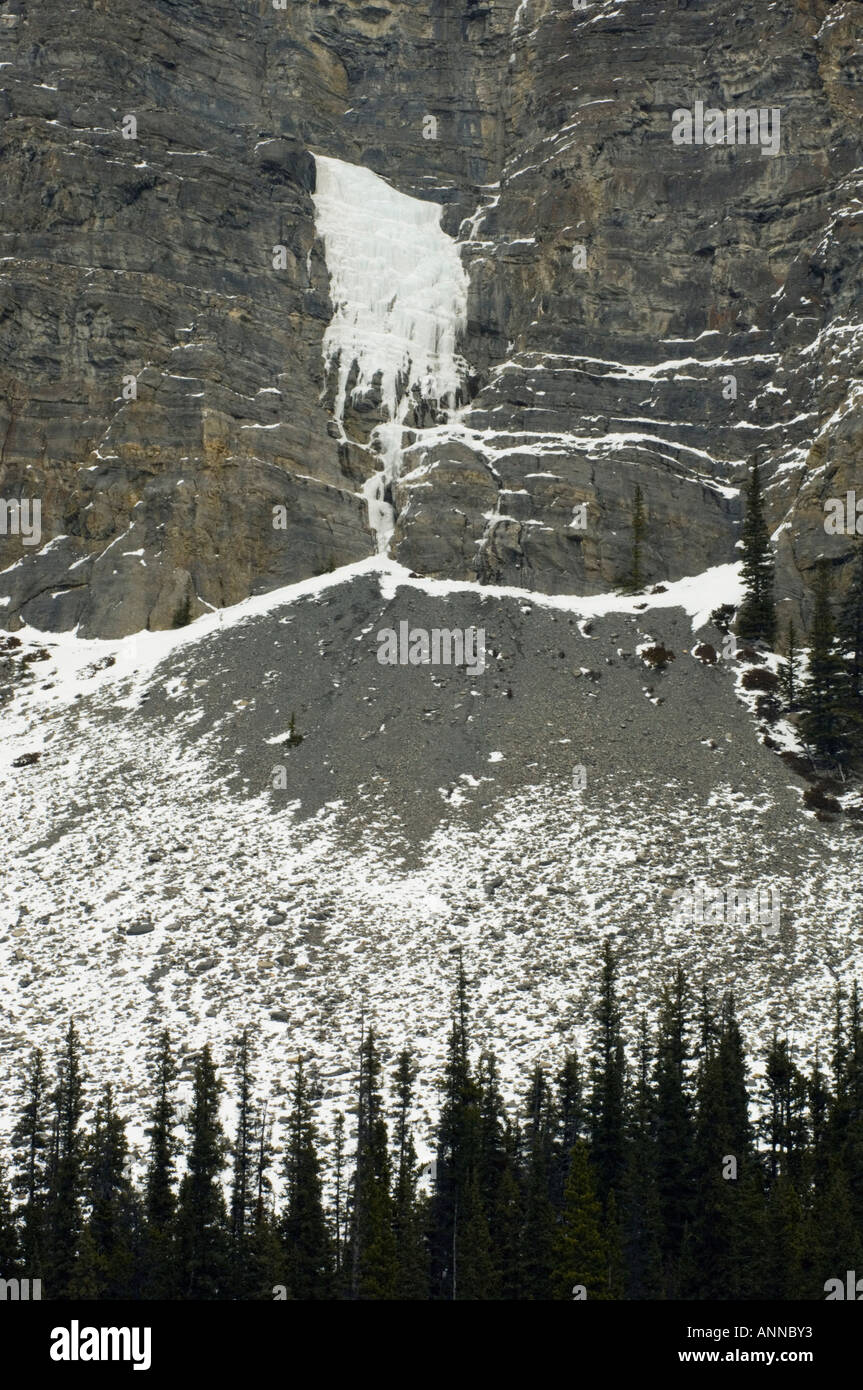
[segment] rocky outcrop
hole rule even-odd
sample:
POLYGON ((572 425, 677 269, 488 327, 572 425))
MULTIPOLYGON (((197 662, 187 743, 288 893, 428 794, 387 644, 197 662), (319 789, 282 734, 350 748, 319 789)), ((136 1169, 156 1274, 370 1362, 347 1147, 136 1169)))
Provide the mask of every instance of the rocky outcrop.
POLYGON ((2 621, 107 636, 180 624, 204 611, 359 558, 375 549, 361 488, 378 465, 370 440, 382 412, 373 392, 347 411, 340 441, 321 346, 333 309, 313 205, 315 152, 365 165, 405 193, 439 202, 470 277, 463 409, 450 421, 416 403, 397 485, 391 554, 417 572, 556 591, 596 592, 620 581, 628 568, 633 488, 641 486, 649 519, 644 558, 648 580, 672 579, 734 557, 745 463, 757 451, 767 470, 782 599, 805 619, 808 578, 819 553, 834 557, 840 585, 852 538, 824 534, 824 499, 863 483, 860 467, 862 270, 860 0, 799 0, 776 6, 599 0, 577 8, 560 0, 339 3, 154 3, 145 14, 125 0, 51 12, 26 0, 9 0, 0 14, 4 85, 0 150, 6 182, 0 257, 0 497, 42 499, 42 544, 0 535, 2 621), (752 145, 675 145, 671 113, 700 101, 713 108, 779 109, 782 129, 775 157, 752 145))

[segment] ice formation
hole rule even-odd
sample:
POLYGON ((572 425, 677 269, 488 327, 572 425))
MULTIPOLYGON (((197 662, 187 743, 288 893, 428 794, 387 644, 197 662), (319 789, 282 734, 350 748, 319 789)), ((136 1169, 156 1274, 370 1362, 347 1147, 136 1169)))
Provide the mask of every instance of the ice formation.
POLYGON ((334 312, 324 338, 324 360, 338 373, 334 412, 341 429, 351 371, 357 366, 350 396, 355 400, 368 391, 378 376, 384 420, 374 432, 383 467, 363 488, 369 507, 369 521, 384 552, 394 525, 393 509, 383 500, 386 487, 399 475, 405 417, 417 396, 436 404, 453 403, 461 374, 455 343, 466 322, 468 282, 455 241, 440 228, 440 205, 403 194, 369 170, 334 158, 317 155, 316 226, 324 245, 334 312))

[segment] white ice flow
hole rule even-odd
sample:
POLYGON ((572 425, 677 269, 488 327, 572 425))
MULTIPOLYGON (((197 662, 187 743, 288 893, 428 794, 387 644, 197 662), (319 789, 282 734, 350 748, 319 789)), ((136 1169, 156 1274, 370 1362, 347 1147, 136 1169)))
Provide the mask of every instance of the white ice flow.
POLYGON ((338 372, 334 411, 341 433, 348 383, 354 364, 357 370, 350 397, 357 399, 370 389, 379 373, 384 420, 374 432, 383 467, 363 487, 379 552, 385 552, 394 526, 393 508, 383 500, 385 489, 399 474, 405 417, 418 396, 439 406, 454 402, 461 372, 455 343, 466 322, 468 282, 455 241, 440 228, 441 206, 400 193, 372 171, 334 158, 316 155, 317 187, 314 196, 316 227, 324 245, 334 312, 323 344, 326 363, 338 372))

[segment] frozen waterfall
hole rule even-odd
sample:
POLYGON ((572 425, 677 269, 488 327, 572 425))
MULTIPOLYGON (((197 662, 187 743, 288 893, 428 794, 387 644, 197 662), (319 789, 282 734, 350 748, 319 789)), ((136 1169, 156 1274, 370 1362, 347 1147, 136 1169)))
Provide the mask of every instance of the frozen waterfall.
POLYGON ((334 413, 341 429, 349 378, 355 363, 358 372, 350 394, 354 400, 369 390, 378 373, 385 419, 374 432, 383 467, 363 488, 369 507, 369 520, 381 551, 385 550, 394 525, 393 509, 383 500, 386 486, 399 475, 405 417, 417 396, 438 404, 454 401, 460 377, 456 341, 466 322, 468 284, 455 241, 440 228, 441 206, 400 193, 372 171, 331 157, 316 155, 317 187, 314 198, 317 229, 324 246, 334 312, 323 341, 326 364, 338 371, 334 413))

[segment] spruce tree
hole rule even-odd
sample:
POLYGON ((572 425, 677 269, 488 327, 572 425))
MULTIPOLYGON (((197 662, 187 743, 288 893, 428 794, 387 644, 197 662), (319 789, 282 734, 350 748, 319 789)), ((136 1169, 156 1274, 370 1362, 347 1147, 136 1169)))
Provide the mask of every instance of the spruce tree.
POLYGON ((771 1186, 768 1199, 765 1226, 765 1241, 763 1251, 763 1275, 760 1292, 762 1298, 769 1300, 796 1300, 805 1296, 806 1284, 804 1276, 804 1213, 798 1192, 787 1173, 780 1172, 771 1186))
POLYGON ((174 1092, 176 1069, 168 1030, 163 1029, 159 1035, 154 1051, 148 1059, 148 1070, 155 1093, 148 1131, 149 1153, 145 1179, 144 1204, 144 1238, 145 1264, 144 1297, 156 1299, 172 1298, 176 1290, 176 1272, 174 1255, 176 1200, 175 1190, 177 1141, 175 1133, 176 1107, 174 1092))
POLYGON ((625 1298, 626 1276, 624 1257, 624 1239, 622 1219, 618 1209, 616 1194, 613 1189, 609 1193, 602 1229, 606 1252, 606 1295, 608 1299, 619 1300, 625 1298))
POLYGON ((746 509, 742 532, 744 597, 738 614, 736 627, 737 635, 743 640, 751 641, 760 640, 772 646, 776 631, 776 618, 774 602, 774 564, 765 513, 759 465, 753 459, 746 496, 746 509))
POLYGON ((30 1278, 43 1278, 45 1270, 46 1217, 48 1198, 48 1084, 42 1050, 36 1048, 33 1053, 19 1091, 21 1107, 12 1136, 12 1145, 16 1163, 12 1183, 14 1194, 23 1205, 20 1236, 22 1265, 30 1278))
POLYGON ((502 1176, 508 1161, 505 1143, 506 1119, 500 1087, 496 1059, 492 1053, 485 1052, 480 1056, 477 1074, 480 1137, 478 1158, 480 1187, 483 1208, 491 1229, 491 1216, 502 1176))
POLYGON ((376 1300, 393 1298, 396 1285, 396 1258, 388 1135, 380 1087, 381 1064, 374 1027, 364 1028, 360 1051, 357 1149, 354 1182, 351 1234, 352 1294, 355 1299, 376 1300))
MULTIPOLYGON (((21 1248, 18 1231, 18 1225, 12 1207, 11 1196, 2 1162, 0 1162, 0 1278, 9 1279, 19 1276, 19 1260, 21 1256, 21 1248)), ((27 1278, 33 1277, 23 1263, 20 1268, 20 1276, 27 1278)))
POLYGON ((682 969, 678 966, 672 983, 663 987, 660 1004, 655 1073, 655 1134, 657 1182, 662 1230, 662 1252, 669 1293, 673 1297, 679 1293, 678 1271, 684 1231, 692 1216, 692 1164, 693 1122, 686 1067, 689 1055, 686 1009, 686 986, 682 969))
POLYGON ((847 1022, 841 1007, 841 1001, 837 996, 837 1017, 834 1062, 834 1097, 829 1120, 828 1149, 833 1165, 843 1169, 856 1225, 863 1233, 863 1021, 858 986, 855 979, 848 999, 847 1022))
POLYGON ((272 1205, 272 1187, 269 1176, 272 1160, 272 1122, 269 1116, 266 1100, 257 1108, 257 1129, 254 1136, 252 1221, 248 1243, 246 1289, 245 1298, 271 1300, 277 1286, 285 1286, 287 1278, 283 1245, 272 1205))
POLYGON ((844 1282, 847 1271, 854 1270, 859 1275, 863 1265, 863 1231, 855 1219, 848 1179, 843 1163, 837 1159, 830 1159, 824 1182, 815 1194, 811 1221, 809 1225, 809 1247, 806 1253, 806 1261, 809 1271, 808 1285, 804 1296, 823 1300, 825 1283, 830 1279, 839 1278, 844 1282))
POLYGON ((591 1063, 590 1115, 591 1158, 596 1173, 597 1187, 602 1203, 606 1202, 610 1190, 619 1191, 625 1167, 625 1062, 621 1028, 620 1008, 617 993, 617 965, 608 942, 603 945, 601 977, 595 1024, 594 1048, 591 1063))
POLYGON ((337 1112, 334 1122, 334 1204, 333 1215, 334 1237, 334 1267, 336 1286, 340 1297, 346 1293, 345 1280, 346 1270, 345 1257, 348 1241, 347 1223, 348 1215, 347 1187, 345 1173, 345 1121, 343 1112, 337 1112))
POLYGON ((584 1137, 586 1122, 586 1110, 583 1090, 580 1061, 577 1054, 573 1051, 565 1054, 557 1076, 557 1086, 554 1111, 556 1124, 554 1140, 553 1167, 551 1187, 552 1201, 558 1210, 562 1209, 564 1189, 569 1167, 571 1151, 577 1140, 584 1137))
POLYGON ((762 1129, 767 1145, 767 1162, 770 1181, 775 1182, 780 1172, 785 1172, 798 1189, 802 1189, 808 1141, 806 1118, 809 1097, 806 1079, 792 1058, 787 1040, 779 1038, 774 1034, 766 1059, 765 1075, 766 1081, 765 1092, 766 1106, 762 1129))
POLYGON ((47 1241, 46 1283, 49 1297, 64 1299, 70 1296, 82 1223, 84 1140, 80 1126, 84 1108, 80 1040, 74 1021, 70 1020, 58 1061, 58 1081, 51 1098, 53 1112, 46 1227, 47 1241))
POLYGON ((249 1253, 254 1207, 253 1177, 257 1126, 257 1108, 254 1096, 254 1084, 252 1070, 252 1045, 246 1027, 237 1041, 235 1065, 235 1077, 237 1089, 237 1126, 232 1149, 233 1158, 230 1209, 231 1259, 231 1279, 234 1296, 242 1298, 248 1295, 249 1253))
POLYGON ((491 1285, 495 1297, 504 1300, 513 1300, 521 1297, 523 1282, 520 1260, 522 1244, 521 1240, 524 1199, 518 1176, 517 1160, 521 1141, 517 1129, 506 1120, 504 1126, 503 1141, 505 1160, 489 1221, 491 1233, 493 1272, 491 1285))
POLYGON ((479 1171, 482 1135, 479 1088, 471 1067, 468 1017, 467 978, 460 958, 438 1127, 435 1189, 432 1205, 432 1276, 435 1295, 448 1299, 489 1297, 493 1276, 488 1225, 484 1213, 479 1171))
POLYGON ((838 632, 840 652, 847 665, 849 689, 853 700, 863 702, 863 540, 856 544, 849 589, 841 609, 838 624, 838 632))
POLYGON ((288 1288, 292 1297, 302 1301, 326 1299, 331 1296, 334 1267, 331 1237, 323 1206, 321 1178, 312 1108, 303 1062, 301 1057, 297 1064, 285 1162, 287 1200, 282 1225, 282 1232, 288 1288))
POLYGON ((724 998, 720 1022, 709 1028, 700 1052, 696 1092, 696 1115, 694 1145, 695 1200, 688 1238, 689 1275, 680 1279, 683 1296, 717 1300, 746 1297, 757 1291, 756 1259, 759 1221, 762 1205, 760 1170, 754 1158, 743 1046, 734 1010, 733 996, 724 998))
POLYGON ((558 1299, 586 1298, 590 1300, 606 1300, 609 1296, 609 1264, 607 1243, 604 1238, 602 1210, 594 1185, 587 1144, 580 1139, 573 1147, 565 1190, 562 1220, 556 1236, 552 1284, 553 1296, 558 1299))
POLYGON ((810 1135, 807 1174, 807 1183, 816 1195, 827 1183, 830 1152, 829 1141, 829 1117, 832 1098, 821 1064, 820 1045, 816 1042, 814 1059, 807 1086, 808 1102, 808 1127, 810 1135))
POLYGON ((850 699, 848 674, 838 648, 836 629, 831 606, 831 576, 828 562, 822 559, 817 566, 815 585, 815 605, 810 639, 809 668, 800 696, 801 711, 799 726, 803 737, 819 756, 842 760, 848 751, 849 724, 848 715, 850 699))
POLYGON ((543 1300, 549 1297, 549 1286, 553 1267, 555 1236, 555 1214, 550 1197, 553 1160, 553 1119, 549 1088, 543 1069, 535 1066, 527 1098, 524 1138, 525 1145, 524 1210, 521 1269, 523 1299, 543 1300))
POLYGON ((224 1297, 229 1281, 229 1242, 227 1212, 221 1181, 226 1155, 226 1141, 219 1114, 219 1104, 222 1088, 208 1043, 196 1057, 193 1076, 193 1098, 187 1122, 189 1141, 186 1172, 180 1185, 176 1217, 179 1296, 184 1299, 207 1300, 224 1297))
POLYGON ((428 1257, 424 1227, 424 1205, 418 1191, 418 1161, 410 1125, 415 1067, 410 1051, 403 1048, 398 1057, 395 1075, 396 1115, 394 1137, 395 1144, 393 1210, 393 1223, 396 1251, 396 1278, 395 1297, 404 1300, 426 1299, 428 1292, 428 1257))
POLYGON ((651 1061, 647 1019, 641 1018, 635 1087, 627 1125, 627 1165, 622 1190, 622 1235, 626 1277, 625 1296, 633 1300, 650 1300, 662 1298, 664 1293, 662 1265, 662 1226, 656 1169, 655 1120, 655 1100, 651 1083, 651 1061))
POLYGON ((796 628, 793 620, 788 621, 784 646, 785 650, 785 663, 780 672, 780 684, 785 707, 788 712, 793 712, 797 706, 798 687, 799 683, 798 676, 799 652, 796 628))
POLYGON ((139 1222, 138 1202, 128 1172, 129 1155, 124 1122, 115 1109, 112 1087, 108 1084, 104 1088, 97 1103, 92 1130, 86 1145, 87 1198, 90 1209, 86 1230, 87 1238, 73 1284, 75 1296, 118 1299, 134 1296, 137 1292, 134 1276, 135 1251, 139 1222))

